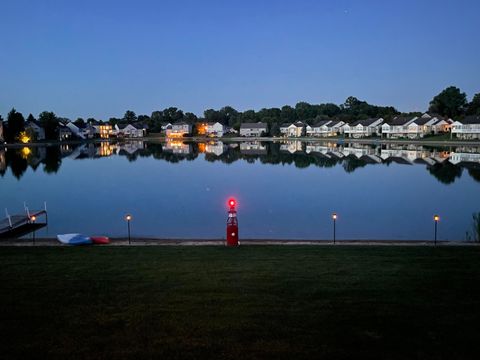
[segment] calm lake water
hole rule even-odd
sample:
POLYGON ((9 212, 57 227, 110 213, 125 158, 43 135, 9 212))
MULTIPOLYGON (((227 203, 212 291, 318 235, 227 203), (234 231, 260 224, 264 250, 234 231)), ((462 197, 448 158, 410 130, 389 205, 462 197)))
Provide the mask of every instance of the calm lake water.
POLYGON ((238 143, 186 143, 180 142, 152 143, 138 141, 125 143, 105 143, 14 149, 0 149, 0 209, 8 208, 10 214, 21 213, 25 201, 31 210, 41 208, 46 200, 49 212, 49 227, 38 232, 38 236, 53 236, 59 233, 80 232, 89 235, 125 236, 127 227, 123 215, 132 213, 132 235, 168 238, 224 238, 227 210, 226 201, 231 196, 237 197, 240 238, 304 239, 332 239, 332 212, 337 212, 337 239, 432 239, 434 230, 433 215, 438 213, 441 218, 438 229, 440 240, 464 240, 472 222, 472 213, 480 211, 480 149, 473 147, 436 148, 423 146, 343 144, 321 142, 309 143, 295 141, 279 143, 244 142, 238 143))

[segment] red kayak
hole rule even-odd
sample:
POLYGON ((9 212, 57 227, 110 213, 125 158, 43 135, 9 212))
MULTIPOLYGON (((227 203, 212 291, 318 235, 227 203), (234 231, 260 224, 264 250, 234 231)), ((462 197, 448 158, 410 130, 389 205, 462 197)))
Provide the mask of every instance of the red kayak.
POLYGON ((108 244, 110 243, 110 239, 108 237, 102 236, 93 236, 89 238, 92 240, 93 244, 108 244))

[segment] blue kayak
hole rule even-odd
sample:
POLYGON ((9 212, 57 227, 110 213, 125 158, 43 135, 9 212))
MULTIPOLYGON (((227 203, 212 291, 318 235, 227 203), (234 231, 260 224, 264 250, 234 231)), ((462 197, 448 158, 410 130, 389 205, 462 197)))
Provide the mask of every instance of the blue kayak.
POLYGON ((61 243, 71 245, 85 245, 92 244, 93 242, 90 237, 80 234, 64 234, 60 235, 57 235, 57 238, 61 243))

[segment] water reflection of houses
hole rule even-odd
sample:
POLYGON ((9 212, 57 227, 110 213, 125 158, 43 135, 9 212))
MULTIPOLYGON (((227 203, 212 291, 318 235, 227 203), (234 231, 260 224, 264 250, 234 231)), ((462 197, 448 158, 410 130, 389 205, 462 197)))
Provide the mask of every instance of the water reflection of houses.
POLYGON ((181 141, 171 140, 166 142, 164 147, 164 151, 171 152, 174 154, 189 155, 192 151, 192 149, 191 144, 181 141))
POLYGON ((297 152, 304 152, 303 147, 303 142, 299 141, 287 141, 283 143, 281 143, 280 147, 280 151, 287 152, 293 154, 297 152))
MULTIPOLYGON (((2 174, 6 171, 7 165, 6 160, 5 151, 1 150, 0 151, 0 174, 2 174)), ((1 123, 1 120, 0 122, 1 123)), ((0 125, 1 127, 1 124, 0 125)))
POLYGON ((260 142, 243 142, 241 143, 240 144, 240 153, 246 155, 266 155, 267 153, 267 146, 263 144, 260 142))
POLYGON ((215 142, 211 142, 205 143, 204 152, 208 154, 213 154, 217 156, 218 156, 222 155, 225 151, 226 149, 226 145, 221 141, 217 141, 215 142))
POLYGON ((131 155, 135 154, 135 153, 144 149, 145 148, 145 144, 142 140, 139 140, 135 141, 130 141, 123 143, 117 143, 115 149, 117 154, 120 154, 120 152, 125 152, 131 155))

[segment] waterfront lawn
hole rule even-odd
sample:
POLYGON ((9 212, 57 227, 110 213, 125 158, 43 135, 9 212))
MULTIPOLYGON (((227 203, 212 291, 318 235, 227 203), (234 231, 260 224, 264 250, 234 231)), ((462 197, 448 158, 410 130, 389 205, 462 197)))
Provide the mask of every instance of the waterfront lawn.
POLYGON ((36 247, 0 247, 0 358, 104 359, 147 358, 167 359, 232 358, 321 359, 474 359, 480 354, 480 248, 466 247, 258 246, 234 248, 212 247, 36 247))

